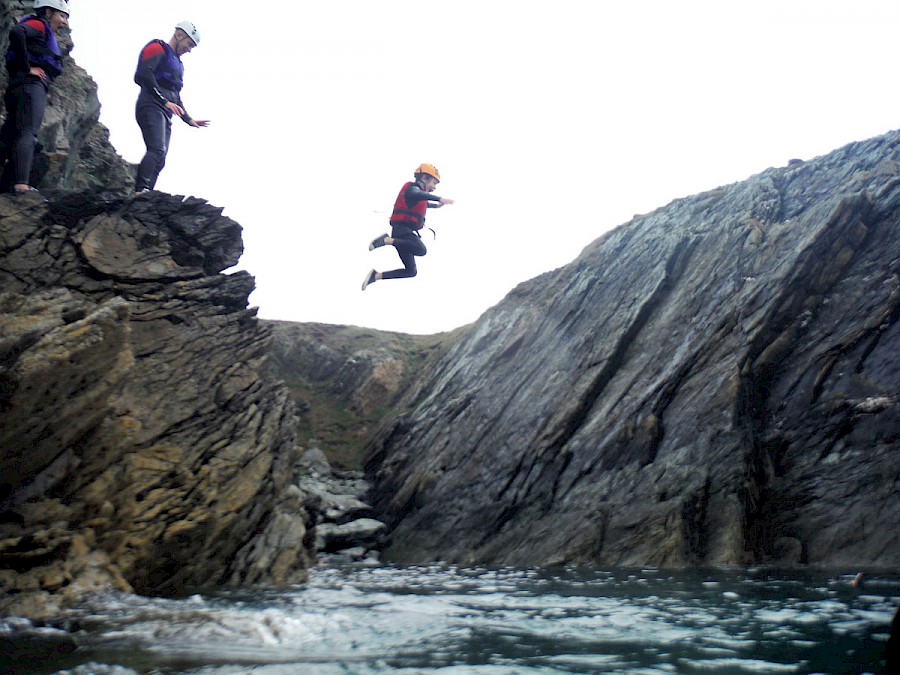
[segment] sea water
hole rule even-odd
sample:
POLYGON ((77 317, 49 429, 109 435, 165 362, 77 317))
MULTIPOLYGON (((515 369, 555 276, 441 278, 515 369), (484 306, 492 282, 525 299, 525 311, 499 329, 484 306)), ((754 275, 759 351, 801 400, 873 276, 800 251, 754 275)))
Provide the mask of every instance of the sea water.
POLYGON ((850 583, 856 574, 804 570, 736 569, 703 571, 471 568, 444 565, 407 567, 340 565, 313 569, 309 583, 286 588, 260 588, 197 594, 179 599, 155 599, 117 594, 101 595, 54 627, 40 627, 21 619, 0 619, 0 671, 15 674, 118 675, 179 673, 234 675, 424 673, 493 675, 571 673, 665 674, 670 673, 880 673, 893 614, 900 605, 900 574, 869 573, 858 589, 850 583))

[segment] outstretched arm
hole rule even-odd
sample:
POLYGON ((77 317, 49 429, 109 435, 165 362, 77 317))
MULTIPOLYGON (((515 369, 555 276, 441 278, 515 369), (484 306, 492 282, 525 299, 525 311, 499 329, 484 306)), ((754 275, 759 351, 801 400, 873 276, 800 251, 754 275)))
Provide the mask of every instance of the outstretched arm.
POLYGON ((421 190, 417 185, 413 184, 407 190, 405 195, 406 203, 411 204, 424 200, 428 201, 427 208, 438 208, 446 204, 453 204, 454 200, 438 196, 432 193, 421 190))
POLYGON ((185 123, 195 128, 200 128, 208 126, 211 122, 208 120, 195 120, 189 115, 182 101, 179 92, 178 103, 181 109, 180 116, 185 123))
POLYGON ((439 208, 444 205, 451 204, 455 203, 453 199, 446 198, 442 197, 437 197, 437 201, 431 201, 427 204, 428 208, 439 208))

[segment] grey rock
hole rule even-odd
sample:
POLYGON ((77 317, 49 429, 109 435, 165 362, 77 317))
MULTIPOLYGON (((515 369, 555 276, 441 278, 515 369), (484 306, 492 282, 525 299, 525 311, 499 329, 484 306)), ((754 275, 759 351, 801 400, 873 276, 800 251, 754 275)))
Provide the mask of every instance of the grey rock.
POLYGON ((341 493, 338 487, 329 481, 313 477, 303 477, 298 484, 302 492, 315 497, 318 507, 319 521, 342 524, 352 520, 373 515, 371 506, 354 495, 341 493))
POLYGON ((617 228, 589 245, 573 263, 520 285, 458 340, 407 402, 407 411, 386 425, 372 445, 366 467, 373 484, 370 501, 390 528, 385 558, 396 561, 444 560, 465 563, 635 565, 670 566, 755 563, 782 560, 828 565, 900 566, 900 494, 896 488, 900 453, 900 134, 893 132, 810 161, 768 170, 743 182, 680 200, 617 228))
POLYGON ((326 456, 319 448, 311 447, 306 450, 301 456, 299 462, 299 467, 316 475, 325 477, 330 476, 332 472, 330 464, 326 456))
POLYGON ((337 470, 334 473, 329 483, 337 493, 352 495, 358 499, 365 500, 370 489, 370 485, 361 472, 347 471, 337 470))
POLYGON ((361 547, 367 550, 380 547, 380 538, 386 527, 384 523, 374 519, 362 518, 340 525, 326 523, 318 525, 316 529, 317 545, 318 550, 328 552, 335 552, 357 547, 361 547))

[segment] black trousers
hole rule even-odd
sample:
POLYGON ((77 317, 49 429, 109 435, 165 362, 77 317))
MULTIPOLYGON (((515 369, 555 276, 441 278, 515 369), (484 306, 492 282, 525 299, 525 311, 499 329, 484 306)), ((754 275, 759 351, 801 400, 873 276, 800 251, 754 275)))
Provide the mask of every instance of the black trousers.
POLYGON ((393 244, 405 268, 385 272, 381 275, 383 279, 409 278, 417 275, 415 256, 426 256, 427 250, 421 238, 416 232, 404 227, 393 227, 391 237, 395 240, 393 244))
POLYGON ((3 177, 0 182, 7 190, 14 184, 30 184, 31 175, 37 138, 46 108, 47 90, 44 84, 38 80, 31 79, 11 83, 5 94, 4 101, 7 115, 0 132, 0 163, 4 163, 3 177))
POLYGON ((146 148, 146 152, 139 165, 136 179, 135 190, 153 189, 160 173, 165 165, 171 134, 171 115, 156 105, 137 105, 136 110, 136 119, 141 131, 146 148))

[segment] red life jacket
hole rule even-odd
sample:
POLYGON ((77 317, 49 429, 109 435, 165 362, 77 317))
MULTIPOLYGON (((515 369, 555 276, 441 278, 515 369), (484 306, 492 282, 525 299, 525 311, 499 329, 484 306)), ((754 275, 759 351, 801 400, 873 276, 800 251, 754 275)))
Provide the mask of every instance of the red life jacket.
POLYGON ((411 207, 407 203, 405 197, 407 190, 414 182, 407 182, 403 186, 395 202, 392 214, 389 221, 392 226, 400 225, 408 227, 414 230, 418 230, 424 228, 425 216, 428 206, 427 200, 421 200, 417 202, 411 207))

